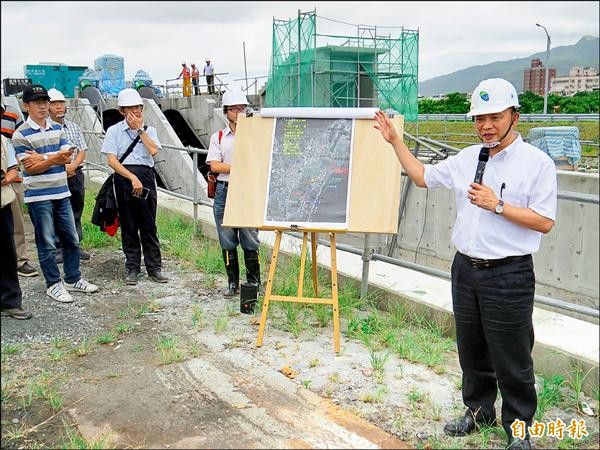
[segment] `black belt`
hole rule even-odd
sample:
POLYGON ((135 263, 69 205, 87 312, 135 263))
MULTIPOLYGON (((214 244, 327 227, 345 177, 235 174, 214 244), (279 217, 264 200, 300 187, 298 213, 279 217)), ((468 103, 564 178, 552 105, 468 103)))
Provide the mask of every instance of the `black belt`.
POLYGON ((462 253, 458 252, 469 265, 474 268, 477 269, 493 268, 512 262, 523 261, 532 257, 529 253, 528 255, 510 256, 499 259, 489 259, 473 258, 462 253))
POLYGON ((226 186, 227 186, 229 182, 228 181, 218 180, 217 181, 218 184, 222 184, 226 186))

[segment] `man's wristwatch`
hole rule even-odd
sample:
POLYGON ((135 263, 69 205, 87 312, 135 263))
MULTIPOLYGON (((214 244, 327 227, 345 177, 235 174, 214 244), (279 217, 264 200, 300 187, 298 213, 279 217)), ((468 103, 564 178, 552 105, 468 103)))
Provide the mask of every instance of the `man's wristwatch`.
POLYGON ((143 127, 137 130, 137 134, 141 136, 144 132, 145 131, 143 127))
POLYGON ((43 154, 42 156, 43 160, 48 160, 48 154, 43 154))
POLYGON ((498 214, 502 214, 504 209, 504 203, 502 199, 499 199, 498 203, 495 208, 495 213, 498 214))

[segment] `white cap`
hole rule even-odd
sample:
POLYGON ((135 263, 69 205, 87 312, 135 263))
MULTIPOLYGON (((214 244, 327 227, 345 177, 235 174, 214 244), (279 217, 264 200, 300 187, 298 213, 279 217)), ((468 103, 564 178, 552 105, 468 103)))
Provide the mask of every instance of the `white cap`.
POLYGON ((52 88, 48 90, 49 101, 51 102, 60 101, 65 102, 66 100, 62 92, 54 88, 52 88))
POLYGON ((479 115, 496 113, 501 112, 511 107, 520 107, 518 96, 515 88, 511 83, 504 79, 500 78, 490 78, 480 82, 473 92, 471 99, 471 108, 467 116, 470 117, 479 115))
POLYGON ((121 107, 134 106, 143 105, 143 101, 140 95, 137 90, 130 88, 126 88, 121 91, 118 95, 118 106, 121 107))
POLYGON ((223 96, 222 106, 244 105, 248 105, 247 97, 241 92, 227 90, 223 96))

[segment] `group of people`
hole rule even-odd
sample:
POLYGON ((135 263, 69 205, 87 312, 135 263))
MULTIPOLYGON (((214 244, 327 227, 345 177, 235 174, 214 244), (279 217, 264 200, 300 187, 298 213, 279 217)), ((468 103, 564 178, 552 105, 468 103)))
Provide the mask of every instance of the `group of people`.
MULTIPOLYGON (((445 425, 445 433, 454 436, 464 436, 475 431, 478 426, 496 424, 495 402, 499 388, 502 398, 502 424, 509 438, 509 449, 531 449, 529 435, 515 437, 511 425, 518 420, 531 427, 537 404, 532 354, 534 335, 532 319, 535 284, 532 254, 539 249, 541 237, 554 227, 557 203, 557 178, 554 162, 544 152, 524 142, 520 134, 514 130, 519 120, 519 100, 514 86, 506 80, 495 78, 482 81, 473 91, 469 114, 482 144, 467 147, 456 155, 434 165, 423 164, 410 152, 387 115, 380 111, 376 113, 374 126, 394 150, 404 170, 417 186, 425 188, 446 188, 454 191, 458 211, 451 239, 457 250, 451 269, 451 286, 459 359, 463 374, 462 391, 466 413, 445 425), (473 182, 474 172, 480 172, 473 182)), ((39 259, 48 285, 48 295, 60 301, 67 299, 65 290, 92 292, 98 288, 82 279, 79 272, 80 249, 73 211, 67 200, 70 182, 84 158, 77 158, 82 149, 64 132, 71 124, 47 121, 49 95, 42 86, 27 87, 23 100, 31 117, 14 132, 13 140, 18 158, 25 166, 25 199, 35 228, 39 259), (56 234, 62 244, 65 264, 65 284, 61 282, 54 258, 56 234)), ((153 171, 153 158, 161 147, 154 129, 143 125, 143 103, 136 90, 126 89, 119 94, 118 105, 124 120, 108 129, 101 152, 108 155, 108 163, 116 173, 115 182, 129 285, 137 283, 140 272, 140 237, 149 276, 156 281, 167 282, 161 271, 160 249, 156 233, 156 184, 153 171), (125 160, 119 160, 132 144, 133 150, 125 160)), ((257 229, 222 227, 238 117, 246 112, 248 102, 244 94, 227 91, 223 97, 223 111, 228 125, 211 136, 207 159, 212 171, 218 175, 213 211, 228 280, 224 296, 233 297, 239 290, 239 267, 237 247, 242 246, 248 283, 260 284, 259 242, 257 229)), ((3 137, 1 226, 3 239, 12 226, 11 209, 5 205, 4 187, 14 179, 16 162, 9 154, 5 164, 4 150, 9 141, 3 137)), ((2 308, 17 318, 26 318, 15 290, 2 288, 2 308), (4 302, 10 295, 14 295, 13 303, 4 302)), ((12 244, 11 272, 16 280, 16 253, 12 244)), ((2 258, 2 273, 8 262, 2 258)))
MULTIPOLYGON (((87 147, 80 128, 74 123, 65 119, 66 100, 63 94, 55 89, 46 90, 42 85, 30 85, 24 89, 22 99, 28 118, 19 125, 18 114, 9 114, 3 123, 2 146, 2 198, 0 217, 2 247, 8 249, 8 257, 1 258, 0 295, 0 307, 2 315, 16 319, 30 319, 32 313, 23 308, 18 276, 36 276, 39 272, 27 261, 19 265, 19 249, 25 254, 24 231, 16 232, 14 224, 23 221, 17 217, 21 210, 18 194, 19 166, 22 171, 23 201, 26 205, 34 231, 39 264, 46 281, 46 294, 60 303, 74 302, 71 292, 93 293, 99 288, 81 277, 80 260, 91 257, 79 248, 83 236, 81 220, 84 204, 84 177, 82 169, 87 147), (60 262, 64 267, 62 277, 59 267, 60 262)), ((150 280, 162 283, 169 281, 162 273, 161 253, 156 226, 157 193, 153 158, 161 148, 155 128, 143 124, 143 100, 136 90, 128 88, 120 91, 117 102, 124 119, 107 130, 101 152, 107 155, 108 164, 115 171, 114 184, 121 228, 122 246, 125 256, 126 284, 136 285, 140 277, 141 255, 143 249, 145 266, 150 280)), ((3 103, 3 120, 8 110, 3 103)))
MULTIPOLYGON (((183 78, 183 97, 190 97, 192 94, 192 83, 194 90, 194 95, 201 95, 199 82, 200 76, 199 70, 193 62, 191 65, 191 71, 187 64, 184 60, 182 63, 182 69, 177 79, 183 78)), ((211 62, 210 58, 206 58, 206 64, 203 68, 203 74, 206 78, 207 90, 209 95, 215 94, 214 83, 214 68, 211 62)))

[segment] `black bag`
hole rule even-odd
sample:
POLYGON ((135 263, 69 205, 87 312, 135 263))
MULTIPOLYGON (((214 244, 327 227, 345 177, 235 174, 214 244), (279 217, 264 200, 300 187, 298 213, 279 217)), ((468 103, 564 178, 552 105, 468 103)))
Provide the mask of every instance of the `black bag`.
MULTIPOLYGON (((100 227, 101 231, 106 232, 111 236, 115 235, 118 228, 118 211, 114 188, 114 174, 110 174, 101 187, 98 194, 95 199, 95 204, 91 219, 91 223, 100 227)), ((132 151, 140 139, 139 134, 133 141, 119 161, 122 164, 132 151)), ((146 125, 143 129, 147 129, 146 125)))

